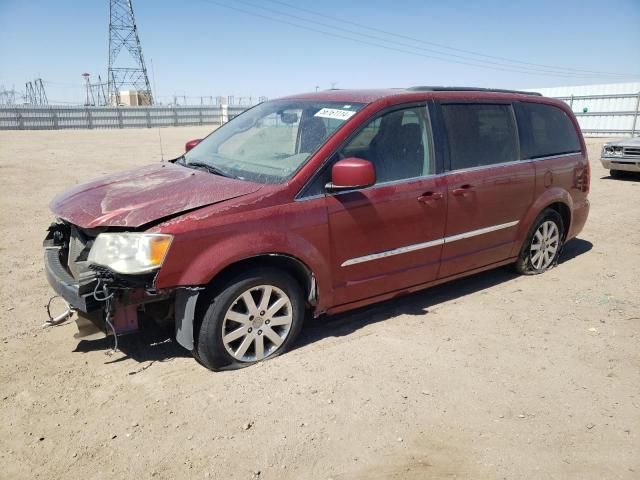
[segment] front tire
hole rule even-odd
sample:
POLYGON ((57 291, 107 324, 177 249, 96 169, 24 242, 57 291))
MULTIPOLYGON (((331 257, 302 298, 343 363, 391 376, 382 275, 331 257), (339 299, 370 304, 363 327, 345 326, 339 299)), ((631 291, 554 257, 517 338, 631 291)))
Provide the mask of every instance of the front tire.
POLYGON ((564 226, 562 218, 558 212, 552 209, 545 209, 538 217, 535 222, 524 243, 515 266, 518 273, 523 274, 530 275, 543 273, 557 263, 561 250, 564 237, 564 226))
POLYGON ((304 317, 304 299, 302 290, 296 281, 287 273, 276 269, 264 268, 241 273, 229 279, 222 287, 211 293, 208 298, 209 304, 202 317, 195 347, 194 355, 201 364, 213 371, 241 368, 272 358, 288 350, 294 342, 301 328, 304 317))
POLYGON ((619 170, 611 169, 610 172, 610 176, 613 178, 619 179, 624 177, 625 176, 624 173, 626 172, 619 170))

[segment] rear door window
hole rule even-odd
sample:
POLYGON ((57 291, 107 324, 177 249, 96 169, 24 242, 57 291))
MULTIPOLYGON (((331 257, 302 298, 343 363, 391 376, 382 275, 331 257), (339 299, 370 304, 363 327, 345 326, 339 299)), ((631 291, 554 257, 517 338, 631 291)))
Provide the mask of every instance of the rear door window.
POLYGON ((465 169, 509 162, 519 160, 519 146, 515 118, 511 104, 457 104, 442 104, 443 119, 449 146, 451 170, 465 169))
POLYGON ((581 152, 581 147, 577 132, 568 115, 561 109, 551 105, 522 102, 517 107, 518 119, 520 126, 523 158, 531 159, 577 152, 581 152))

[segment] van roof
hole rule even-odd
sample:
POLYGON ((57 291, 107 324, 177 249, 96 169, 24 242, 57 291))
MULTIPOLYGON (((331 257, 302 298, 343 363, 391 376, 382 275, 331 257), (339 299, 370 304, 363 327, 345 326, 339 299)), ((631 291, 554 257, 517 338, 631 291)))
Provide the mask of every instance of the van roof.
POLYGON ((286 99, 298 99, 326 101, 349 102, 363 103, 367 104, 380 100, 393 97, 395 101, 409 101, 436 98, 477 99, 486 98, 504 99, 522 97, 542 97, 541 93, 512 90, 469 87, 423 86, 413 86, 415 87, 376 89, 333 89, 287 96, 286 99))

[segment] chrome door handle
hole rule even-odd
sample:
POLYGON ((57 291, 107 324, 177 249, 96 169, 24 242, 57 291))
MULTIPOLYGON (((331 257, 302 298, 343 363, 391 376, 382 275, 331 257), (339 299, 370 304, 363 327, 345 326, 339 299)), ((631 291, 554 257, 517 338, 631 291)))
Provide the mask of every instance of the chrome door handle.
POLYGON ((427 192, 417 198, 418 201, 422 203, 426 203, 435 200, 440 200, 444 198, 444 194, 441 192, 427 192))
POLYGON ((466 184, 452 190, 452 194, 456 196, 462 196, 466 197, 470 192, 472 189, 472 185, 468 184, 466 184))

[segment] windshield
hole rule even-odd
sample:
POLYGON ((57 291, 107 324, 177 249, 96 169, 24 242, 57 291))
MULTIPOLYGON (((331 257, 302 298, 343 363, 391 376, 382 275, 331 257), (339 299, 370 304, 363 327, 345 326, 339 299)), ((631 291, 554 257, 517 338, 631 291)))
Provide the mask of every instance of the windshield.
POLYGON ((184 162, 188 165, 207 167, 213 173, 263 183, 280 183, 291 177, 294 172, 339 128, 352 116, 362 108, 363 104, 349 103, 290 100, 278 100, 263 103, 239 115, 213 132, 184 156, 184 162))

